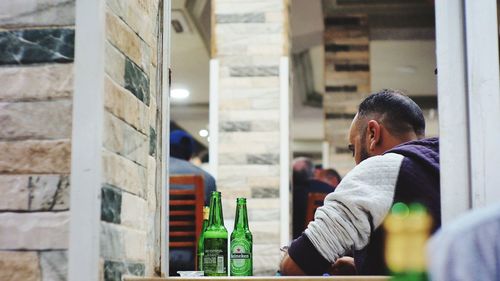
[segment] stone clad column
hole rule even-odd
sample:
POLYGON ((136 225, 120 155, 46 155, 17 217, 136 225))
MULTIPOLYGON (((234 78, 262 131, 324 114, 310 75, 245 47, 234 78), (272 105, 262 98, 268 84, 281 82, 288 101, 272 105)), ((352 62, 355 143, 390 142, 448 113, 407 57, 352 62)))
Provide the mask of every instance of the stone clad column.
POLYGON ((370 91, 370 71, 369 32, 366 15, 343 15, 341 16, 329 17, 325 18, 325 31, 324 35, 325 47, 325 92, 323 103, 325 118, 325 136, 329 146, 329 166, 334 168, 344 175, 353 167, 354 163, 351 152, 347 149, 349 129, 351 122, 357 111, 358 104, 370 91))
POLYGON ((65 280, 67 272, 68 234, 69 214, 71 135, 72 124, 71 117, 72 112, 75 8, 74 1, 34 1, 0 1, 0 104, 0 280, 65 280))
POLYGON ((289 144, 280 141, 280 114, 280 58, 288 56, 288 2, 281 0, 245 0, 241 1, 213 0, 214 22, 212 37, 212 56, 219 64, 219 72, 210 74, 218 80, 218 146, 217 187, 222 194, 226 226, 232 230, 236 197, 247 197, 248 201, 250 227, 254 237, 254 275, 273 275, 278 268, 280 253, 280 223, 289 223, 280 221, 280 146, 289 144))

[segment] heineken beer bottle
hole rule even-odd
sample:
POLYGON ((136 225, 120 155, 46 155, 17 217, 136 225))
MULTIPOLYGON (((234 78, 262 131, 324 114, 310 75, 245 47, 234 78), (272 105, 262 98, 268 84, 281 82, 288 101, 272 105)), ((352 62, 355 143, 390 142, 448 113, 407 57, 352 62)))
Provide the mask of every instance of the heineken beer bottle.
POLYGON ((211 194, 209 219, 207 228, 204 234, 204 245, 203 268, 205 276, 228 276, 227 259, 228 234, 224 224, 221 200, 221 193, 216 191, 211 194))
POLYGON ((209 207, 205 206, 203 209, 203 220, 202 229, 199 238, 198 242, 197 257, 197 270, 199 271, 203 271, 203 265, 204 245, 204 232, 205 232, 208 225, 209 213, 209 207))
POLYGON ((230 238, 230 276, 253 276, 252 250, 252 235, 249 229, 246 202, 246 198, 237 198, 237 203, 234 228, 230 238))

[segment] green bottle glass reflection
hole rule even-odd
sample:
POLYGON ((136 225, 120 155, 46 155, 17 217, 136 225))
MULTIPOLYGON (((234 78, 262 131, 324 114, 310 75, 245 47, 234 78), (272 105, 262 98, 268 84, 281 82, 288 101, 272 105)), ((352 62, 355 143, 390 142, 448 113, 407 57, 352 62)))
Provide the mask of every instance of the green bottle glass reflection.
POLYGON ((252 235, 249 229, 246 202, 246 198, 237 198, 237 203, 234 228, 230 238, 230 276, 252 276, 253 274, 252 249, 253 241, 252 235))
POLYGON ((427 281, 428 277, 426 271, 425 248, 429 233, 432 223, 432 219, 423 205, 416 203, 408 205, 400 202, 393 205, 389 214, 384 222, 384 227, 386 231, 385 256, 388 268, 392 271, 391 281, 427 281))
POLYGON ((208 225, 209 213, 209 207, 205 206, 203 209, 203 220, 202 229, 199 238, 198 242, 197 257, 197 270, 199 271, 203 271, 203 265, 204 245, 204 232, 205 232, 208 225))
POLYGON ((227 259, 228 233, 224 225, 224 224, 221 200, 221 192, 214 191, 211 195, 209 220, 207 228, 204 234, 204 245, 203 268, 205 276, 228 276, 227 259))

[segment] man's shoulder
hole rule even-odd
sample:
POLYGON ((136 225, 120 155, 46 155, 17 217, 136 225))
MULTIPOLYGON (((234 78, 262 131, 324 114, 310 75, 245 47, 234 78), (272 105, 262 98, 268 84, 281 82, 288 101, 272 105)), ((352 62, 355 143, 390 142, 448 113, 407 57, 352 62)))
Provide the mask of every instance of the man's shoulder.
POLYGON ((200 174, 202 170, 193 164, 188 161, 171 157, 170 156, 169 163, 169 172, 174 175, 177 174, 190 174, 188 173, 195 174, 200 174))
POLYGON ((389 166, 400 165, 404 157, 403 155, 396 153, 386 153, 386 154, 370 157, 366 159, 356 166, 353 170, 371 170, 375 168, 381 168, 379 167, 389 166))

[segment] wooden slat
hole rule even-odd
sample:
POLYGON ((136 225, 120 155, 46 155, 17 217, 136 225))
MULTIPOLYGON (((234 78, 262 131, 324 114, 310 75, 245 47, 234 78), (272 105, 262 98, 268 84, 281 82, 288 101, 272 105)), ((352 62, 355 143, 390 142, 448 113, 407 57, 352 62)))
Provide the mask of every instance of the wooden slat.
POLYGON ((174 216, 191 216, 195 215, 195 211, 193 210, 172 210, 174 211, 170 211, 169 213, 171 217, 174 216))
POLYGON ((169 242, 169 247, 192 247, 196 246, 196 243, 194 242, 169 242))
POLYGON ((196 201, 194 200, 178 200, 172 199, 174 200, 170 200, 170 205, 173 206, 179 206, 188 205, 192 206, 195 205, 196 201))
POLYGON ((184 236, 187 237, 191 236, 195 236, 197 234, 193 231, 170 231, 169 235, 172 237, 180 237, 184 236))
POLYGON ((173 226, 194 226, 195 224, 195 222, 191 221, 170 221, 170 225, 173 226))

